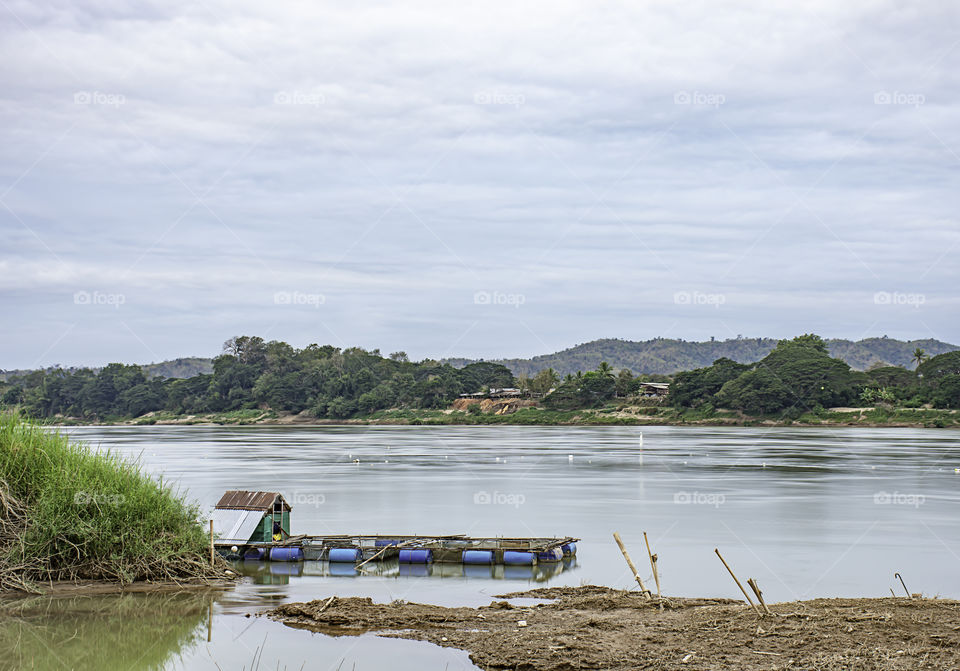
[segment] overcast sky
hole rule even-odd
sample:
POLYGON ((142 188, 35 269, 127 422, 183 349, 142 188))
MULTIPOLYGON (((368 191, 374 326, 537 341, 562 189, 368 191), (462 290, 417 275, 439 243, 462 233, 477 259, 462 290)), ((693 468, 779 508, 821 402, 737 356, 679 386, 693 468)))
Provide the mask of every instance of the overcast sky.
POLYGON ((960 179, 960 6, 952 2, 687 2, 321 3, 1 0, 0 5, 0 341, 0 368, 156 361, 186 355, 214 355, 230 335, 408 351, 413 358, 531 356, 599 338, 790 336, 811 330, 827 337, 937 338, 960 344, 960 179))

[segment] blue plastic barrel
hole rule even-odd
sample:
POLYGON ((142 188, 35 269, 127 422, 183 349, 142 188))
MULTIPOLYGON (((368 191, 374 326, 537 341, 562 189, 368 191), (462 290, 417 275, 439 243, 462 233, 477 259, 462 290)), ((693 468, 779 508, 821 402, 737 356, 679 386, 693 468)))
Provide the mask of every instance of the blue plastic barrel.
POLYGON ((423 564, 433 562, 433 557, 432 550, 428 549, 401 549, 399 553, 399 563, 406 563, 423 564))
POLYGON ((301 547, 276 547, 271 548, 269 557, 271 561, 282 562, 297 562, 303 560, 303 552, 301 547))
POLYGON ((328 561, 336 563, 340 562, 347 563, 354 563, 361 558, 361 550, 358 548, 330 548, 328 555, 328 561))
POLYGON ((393 539, 379 539, 375 541, 375 547, 382 548, 382 547, 393 546, 397 545, 400 541, 393 539))
POLYGON ((532 552, 522 551, 512 551, 508 550, 503 552, 503 563, 507 565, 534 565, 534 555, 532 552))
POLYGON ((462 562, 465 564, 492 564, 494 560, 494 554, 492 550, 464 550, 462 554, 462 562))
POLYGON ((577 551, 577 547, 575 542, 570 542, 562 546, 562 551, 565 556, 575 555, 577 551))
POLYGON ((263 548, 248 548, 243 555, 243 559, 246 561, 259 561, 264 559, 267 551, 263 548))
POLYGON ((563 552, 561 548, 555 548, 553 549, 537 553, 538 562, 558 562, 562 560, 563 556, 563 552))

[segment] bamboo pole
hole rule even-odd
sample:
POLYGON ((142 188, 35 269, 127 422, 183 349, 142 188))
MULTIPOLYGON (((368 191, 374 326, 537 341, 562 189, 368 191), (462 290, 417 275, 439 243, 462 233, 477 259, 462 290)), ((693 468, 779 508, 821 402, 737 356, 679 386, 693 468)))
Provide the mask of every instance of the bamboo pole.
POLYGON ((755 579, 749 578, 747 582, 756 596, 765 613, 768 615, 772 615, 772 613, 767 606, 763 598, 762 593, 755 579))
POLYGON ((645 586, 634 563, 628 553, 622 541, 618 532, 614 532, 613 535, 628 565, 632 572, 634 577, 641 589, 643 594, 647 599, 651 599, 651 593, 645 586))
POLYGON ((420 538, 416 538, 393 545, 384 546, 383 548, 372 556, 360 563, 356 565, 358 569, 371 562, 391 549, 398 549, 415 542, 420 542, 425 539, 420 538))
POLYGON ((209 523, 210 545, 210 558, 211 566, 215 564, 214 536, 214 520, 210 519, 209 523))
POLYGON ((715 552, 738 586, 748 602, 759 617, 763 618, 763 615, 754 603, 745 589, 737 578, 732 570, 722 556, 717 548, 715 548, 715 552))
POLYGON ((657 595, 659 600, 661 597, 661 590, 657 566, 657 562, 658 558, 657 555, 652 554, 646 531, 643 532, 647 551, 657 589, 657 595))

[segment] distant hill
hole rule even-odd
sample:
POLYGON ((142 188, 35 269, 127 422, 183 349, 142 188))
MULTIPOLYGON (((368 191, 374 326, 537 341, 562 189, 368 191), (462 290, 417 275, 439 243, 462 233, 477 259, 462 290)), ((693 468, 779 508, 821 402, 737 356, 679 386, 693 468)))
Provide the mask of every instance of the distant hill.
POLYGON ((186 357, 163 362, 140 365, 148 377, 187 378, 199 374, 207 374, 212 373, 213 369, 212 359, 199 357, 186 357))
MULTIPOLYGON (((530 359, 504 359, 494 361, 510 368, 515 375, 524 374, 531 376, 546 368, 552 368, 562 375, 595 369, 601 361, 606 361, 616 369, 628 368, 635 374, 671 374, 679 371, 708 366, 718 358, 726 357, 741 363, 750 363, 763 359, 776 345, 778 340, 767 338, 743 338, 718 341, 692 342, 670 339, 659 338, 640 342, 615 339, 600 339, 551 354, 536 356, 530 359)), ((912 354, 917 347, 922 348, 930 356, 960 349, 958 346, 932 339, 905 341, 887 338, 869 338, 857 341, 838 339, 826 340, 832 356, 843 359, 854 369, 865 370, 876 364, 895 365, 912 368, 912 354)), ((445 360, 458 368, 474 361, 462 358, 445 360)))
MULTIPOLYGON (((140 364, 147 377, 187 378, 202 373, 211 373, 213 369, 212 359, 199 357, 187 357, 156 363, 140 364)), ((0 371, 0 381, 5 381, 9 378, 23 376, 33 371, 28 369, 0 371)), ((80 367, 71 367, 63 369, 71 372, 78 371, 80 367)), ((102 367, 91 367, 96 372, 102 367)))

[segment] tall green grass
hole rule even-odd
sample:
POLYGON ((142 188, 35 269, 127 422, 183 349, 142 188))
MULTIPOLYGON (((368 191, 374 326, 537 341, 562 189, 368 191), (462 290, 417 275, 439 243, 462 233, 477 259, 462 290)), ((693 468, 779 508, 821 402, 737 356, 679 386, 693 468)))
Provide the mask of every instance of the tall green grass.
POLYGON ((0 509, 3 521, 0 537, 0 576, 9 587, 17 582, 57 580, 104 579, 126 582, 137 580, 177 580, 222 574, 222 566, 210 566, 208 537, 198 519, 198 510, 145 474, 136 465, 111 454, 100 453, 14 414, 0 414, 0 494, 7 504, 0 509))

